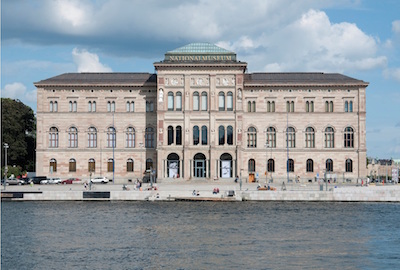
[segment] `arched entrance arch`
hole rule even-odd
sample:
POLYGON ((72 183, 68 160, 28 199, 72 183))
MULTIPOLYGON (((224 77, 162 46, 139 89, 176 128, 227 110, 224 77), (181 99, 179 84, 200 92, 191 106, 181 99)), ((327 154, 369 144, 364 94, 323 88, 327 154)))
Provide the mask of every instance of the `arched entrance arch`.
POLYGON ((180 167, 179 157, 176 153, 172 153, 167 156, 167 174, 169 178, 178 178, 179 176, 179 165, 180 167))
POLYGON ((224 178, 232 178, 233 176, 233 171, 232 164, 233 164, 231 155, 227 153, 225 153, 220 156, 220 168, 219 177, 224 178))
POLYGON ((193 176, 196 178, 205 178, 207 175, 207 164, 205 155, 201 153, 197 153, 194 157, 193 164, 193 176))

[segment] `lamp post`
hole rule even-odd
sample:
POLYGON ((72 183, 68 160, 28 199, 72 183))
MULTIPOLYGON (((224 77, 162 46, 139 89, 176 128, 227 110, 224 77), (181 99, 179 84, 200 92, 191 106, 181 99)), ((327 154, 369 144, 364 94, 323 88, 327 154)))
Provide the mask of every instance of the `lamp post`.
POLYGON ((266 183, 267 181, 268 167, 268 149, 269 145, 267 141, 265 145, 266 151, 266 171, 265 169, 266 183))
POLYGON ((5 170, 4 181, 4 191, 6 188, 6 181, 8 172, 7 159, 7 150, 9 147, 8 143, 4 143, 5 155, 5 168, 4 172, 5 170))

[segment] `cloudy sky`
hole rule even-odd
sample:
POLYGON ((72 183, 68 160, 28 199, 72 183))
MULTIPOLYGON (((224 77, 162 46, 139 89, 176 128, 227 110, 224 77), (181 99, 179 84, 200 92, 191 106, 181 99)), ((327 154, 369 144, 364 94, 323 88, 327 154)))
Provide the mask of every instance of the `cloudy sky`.
POLYGON ((383 158, 400 158, 400 1, 396 0, 215 0, 50 0, 11 0, 1 2, 1 51, 1 87, 2 97, 18 98, 36 111, 36 92, 33 82, 68 72, 154 72, 153 63, 163 59, 165 52, 193 42, 209 42, 236 52, 239 60, 248 62, 249 72, 314 72, 338 72, 371 83, 367 89, 367 140, 368 156, 383 158))

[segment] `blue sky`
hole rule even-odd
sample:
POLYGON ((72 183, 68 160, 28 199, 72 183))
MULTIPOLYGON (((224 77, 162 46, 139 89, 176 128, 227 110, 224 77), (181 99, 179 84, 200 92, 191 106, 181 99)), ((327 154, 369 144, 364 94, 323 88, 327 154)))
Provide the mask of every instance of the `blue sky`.
POLYGON ((68 72, 154 72, 153 62, 162 60, 165 52, 193 42, 209 42, 236 52, 239 60, 248 62, 249 72, 338 72, 371 83, 367 89, 367 156, 382 158, 400 158, 400 1, 396 0, 232 0, 193 0, 189 1, 163 0, 14 0, 1 2, 1 97, 17 98, 36 110, 36 92, 33 82, 68 72))

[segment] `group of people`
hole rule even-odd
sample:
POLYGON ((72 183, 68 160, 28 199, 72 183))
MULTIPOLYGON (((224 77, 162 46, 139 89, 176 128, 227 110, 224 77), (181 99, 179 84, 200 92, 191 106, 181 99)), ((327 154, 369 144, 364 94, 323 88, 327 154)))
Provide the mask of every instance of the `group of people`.
POLYGON ((219 188, 218 187, 213 189, 213 194, 218 194, 219 192, 219 188))

